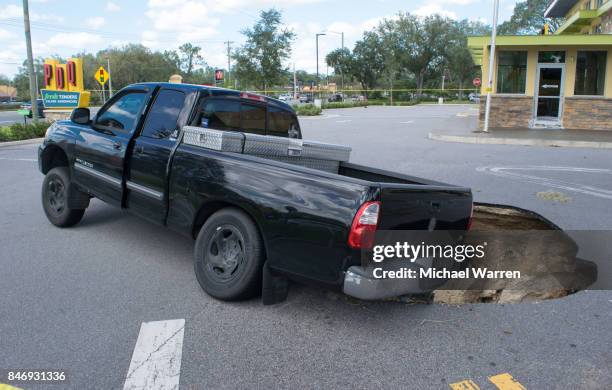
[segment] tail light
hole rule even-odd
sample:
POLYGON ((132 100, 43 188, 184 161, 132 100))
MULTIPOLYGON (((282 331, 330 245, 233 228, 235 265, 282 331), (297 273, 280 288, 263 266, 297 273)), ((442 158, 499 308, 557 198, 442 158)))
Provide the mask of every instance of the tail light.
POLYGON ((473 202, 471 205, 471 207, 470 216, 468 222, 466 230, 470 230, 472 226, 473 222, 474 206, 473 202))
POLYGON ((380 208, 380 202, 365 202, 357 212, 353 220, 350 231, 348 240, 348 244, 351 248, 358 249, 367 249, 372 247, 374 243, 376 229, 378 224, 380 208))

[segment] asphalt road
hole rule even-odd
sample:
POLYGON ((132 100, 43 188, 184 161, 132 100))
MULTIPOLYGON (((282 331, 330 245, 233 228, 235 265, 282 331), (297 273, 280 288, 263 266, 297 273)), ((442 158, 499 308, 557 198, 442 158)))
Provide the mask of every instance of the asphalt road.
POLYGON ((17 113, 17 111, 0 111, 0 126, 7 126, 14 123, 23 123, 23 116, 17 113))
MULTIPOLYGON (((612 383, 610 342, 612 327, 612 293, 608 291, 584 291, 565 298, 533 304, 500 305, 484 304, 455 306, 410 304, 395 302, 363 302, 318 289, 293 285, 286 303, 265 307, 257 300, 238 303, 222 303, 207 296, 198 285, 192 270, 192 241, 94 200, 79 226, 60 230, 47 222, 40 205, 41 174, 36 169, 35 145, 0 147, 0 245, 0 368, 54 368, 68 370, 70 383, 57 386, 20 386, 26 388, 122 389, 142 322, 185 319, 179 383, 183 389, 324 388, 365 388, 449 389, 450 384, 470 379, 483 390, 495 388, 487 378, 507 372, 528 389, 602 389, 612 383)), ((555 189, 571 199, 561 204, 535 195, 551 188, 523 178, 498 177, 479 167, 577 167, 599 169, 612 169, 609 150, 516 147, 493 145, 467 145, 426 140, 427 132, 449 126, 472 126, 476 116, 470 106, 419 106, 396 108, 375 107, 329 111, 322 117, 301 120, 306 138, 350 144, 354 150, 352 161, 473 187, 476 200, 512 204, 537 211, 567 229, 609 229, 612 222, 611 200, 603 192, 587 193, 555 189)), ((612 191, 612 182, 604 174, 540 169, 536 175, 612 191)))

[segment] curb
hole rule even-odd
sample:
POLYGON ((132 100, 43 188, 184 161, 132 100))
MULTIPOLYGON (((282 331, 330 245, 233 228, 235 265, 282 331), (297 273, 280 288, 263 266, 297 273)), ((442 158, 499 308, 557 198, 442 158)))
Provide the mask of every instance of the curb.
POLYGON ((612 149, 612 142, 596 141, 582 141, 560 140, 529 139, 509 138, 495 137, 463 136, 448 135, 429 133, 427 138, 434 140, 452 142, 478 144, 489 144, 508 145, 531 146, 561 147, 584 148, 612 149))
POLYGON ((1 142, 0 143, 0 148, 14 146, 32 144, 40 144, 45 139, 43 138, 35 138, 31 139, 17 141, 1 142))

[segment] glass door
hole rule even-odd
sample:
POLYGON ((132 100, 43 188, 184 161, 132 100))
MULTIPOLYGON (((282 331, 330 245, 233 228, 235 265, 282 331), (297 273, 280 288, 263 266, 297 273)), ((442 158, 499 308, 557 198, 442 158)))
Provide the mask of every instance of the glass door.
POLYGON ((536 101, 536 119, 541 120, 547 120, 558 121, 562 110, 562 104, 564 72, 564 64, 539 64, 537 70, 536 93, 535 99, 536 101))

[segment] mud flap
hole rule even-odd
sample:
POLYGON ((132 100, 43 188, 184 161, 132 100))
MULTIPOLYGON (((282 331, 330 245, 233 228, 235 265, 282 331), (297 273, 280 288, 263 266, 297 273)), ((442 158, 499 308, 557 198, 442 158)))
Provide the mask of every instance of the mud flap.
POLYGON ((262 298, 263 305, 271 305, 285 301, 287 299, 289 282, 287 278, 280 276, 274 274, 272 270, 268 267, 268 262, 266 261, 263 268, 262 298))

